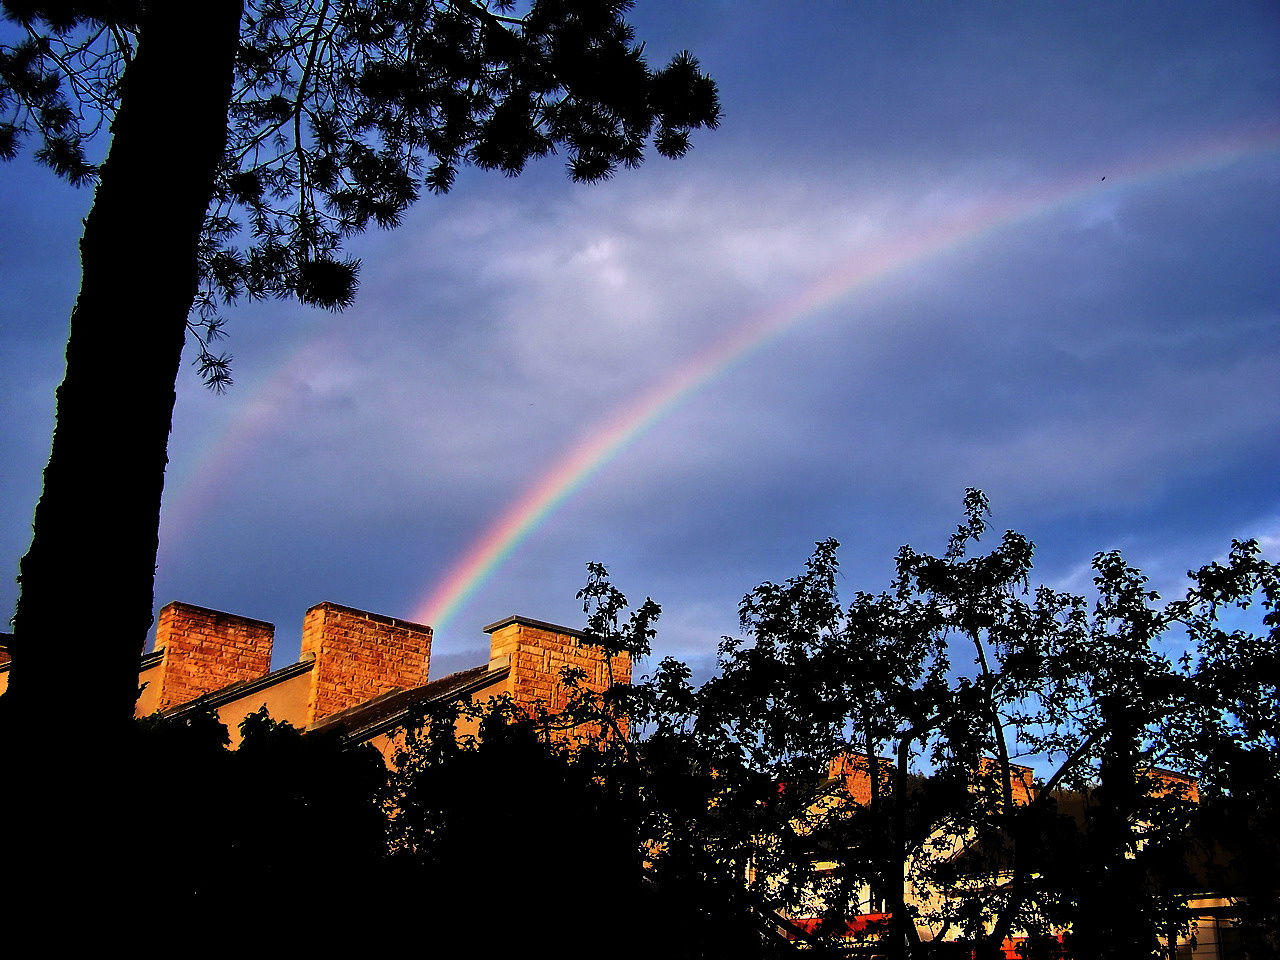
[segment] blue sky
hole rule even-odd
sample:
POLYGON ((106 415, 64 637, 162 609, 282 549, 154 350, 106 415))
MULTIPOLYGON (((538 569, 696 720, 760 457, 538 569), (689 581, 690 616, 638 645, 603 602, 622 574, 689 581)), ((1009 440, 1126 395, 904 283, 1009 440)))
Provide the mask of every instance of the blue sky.
MULTIPOLYGON (((358 301, 338 317, 274 301, 229 313, 236 384, 225 397, 207 393, 189 368, 179 381, 156 601, 182 600, 276 622, 279 661, 293 658, 303 610, 323 599, 408 618, 489 524, 605 417, 755 316, 784 309, 830 272, 1015 198, 1027 214, 973 235, 817 309, 684 400, 554 511, 437 634, 435 673, 483 660, 482 625, 512 612, 576 626, 585 561, 603 561, 627 595, 663 604, 658 650, 706 666, 721 635, 735 631, 739 598, 758 582, 797 574, 816 539, 841 539, 845 590, 882 588, 899 544, 941 550, 969 485, 991 496, 996 531, 1014 527, 1036 541, 1041 581, 1084 588, 1092 554, 1117 547, 1169 591, 1187 568, 1223 554, 1233 537, 1258 537, 1280 554, 1280 191, 1280 10, 1273 3, 639 2, 631 17, 655 64, 688 46, 720 84, 725 119, 680 162, 655 158, 601 186, 572 185, 554 158, 514 180, 468 172, 448 197, 423 199, 398 231, 366 235, 350 247, 364 262, 358 301)), ((0 604, 11 609, 49 440, 67 322, 78 280, 76 239, 91 193, 68 188, 25 158, 0 167, 0 486, 0 604)))

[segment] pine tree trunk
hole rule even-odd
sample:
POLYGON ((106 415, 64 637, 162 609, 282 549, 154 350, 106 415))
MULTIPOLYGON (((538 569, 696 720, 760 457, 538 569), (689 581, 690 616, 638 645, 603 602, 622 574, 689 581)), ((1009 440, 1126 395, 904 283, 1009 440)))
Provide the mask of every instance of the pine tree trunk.
POLYGON ((138 659, 151 621, 161 495, 185 322, 198 285, 198 244, 224 147, 243 0, 208 0, 201 4, 147 3, 141 15, 136 51, 124 74, 108 154, 81 241, 82 283, 71 321, 64 379, 57 392, 56 427, 29 550, 21 565, 21 594, 14 626, 10 685, 0 704, 7 782, 0 794, 0 815, 8 827, 3 895, 15 928, 45 920, 51 904, 76 903, 77 923, 105 938, 110 926, 131 921, 119 911, 137 903, 135 826, 145 811, 131 749, 130 724, 138 687, 138 659))
POLYGON ((74 706, 81 717, 115 728, 131 717, 136 696, 138 658, 151 622, 161 496, 185 321, 197 288, 197 247, 224 146, 242 0, 216 0, 199 4, 147 4, 135 56, 125 72, 108 156, 81 241, 82 285, 71 319, 64 379, 57 392, 57 422, 30 549, 22 562, 7 710, 10 724, 46 723, 50 705, 74 706))

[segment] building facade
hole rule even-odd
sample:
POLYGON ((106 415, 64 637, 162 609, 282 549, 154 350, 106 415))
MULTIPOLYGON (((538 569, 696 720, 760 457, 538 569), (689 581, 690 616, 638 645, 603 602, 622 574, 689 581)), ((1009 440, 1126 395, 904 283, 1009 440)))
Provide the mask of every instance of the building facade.
MULTIPOLYGON (((396 733, 429 703, 470 698, 476 702, 504 695, 529 713, 562 708, 570 692, 560 679, 566 670, 581 671, 584 688, 600 693, 613 682, 629 682, 632 664, 625 654, 608 658, 581 631, 520 616, 509 616, 483 628, 490 638, 489 661, 439 678, 431 675, 432 627, 324 601, 308 609, 303 619, 300 659, 282 668, 270 669, 276 628, 270 623, 175 601, 160 610, 153 651, 141 657, 136 717, 157 713, 172 716, 199 709, 213 710, 236 744, 242 719, 265 708, 272 718, 305 729, 339 730, 350 743, 372 743, 389 756, 396 733)), ((9 663, 0 657, 0 694, 7 687, 9 663)))

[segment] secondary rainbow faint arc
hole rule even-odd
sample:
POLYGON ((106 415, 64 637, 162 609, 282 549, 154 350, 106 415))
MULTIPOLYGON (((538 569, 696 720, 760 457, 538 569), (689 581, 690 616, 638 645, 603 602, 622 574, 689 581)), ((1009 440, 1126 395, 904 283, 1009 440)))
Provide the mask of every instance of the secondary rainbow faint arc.
POLYGON ((1158 159, 1126 164, 1122 169, 1088 173, 1032 196, 993 201, 923 232, 898 237, 829 271, 795 297, 754 317, 612 413, 505 509, 453 566, 417 608, 414 618, 442 632, 456 613, 538 526, 625 448, 703 386, 820 310, 931 256, 942 255, 959 245, 1097 193, 1109 178, 1112 184, 1188 172, 1199 167, 1209 167, 1251 152, 1274 150, 1280 137, 1277 127, 1269 127, 1214 141, 1209 147, 1186 148, 1158 159))

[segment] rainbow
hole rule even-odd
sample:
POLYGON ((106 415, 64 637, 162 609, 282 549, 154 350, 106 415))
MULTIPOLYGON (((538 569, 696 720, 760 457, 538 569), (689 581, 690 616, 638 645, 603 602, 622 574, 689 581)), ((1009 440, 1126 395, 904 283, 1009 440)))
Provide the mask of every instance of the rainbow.
POLYGON ((1280 127, 1246 130, 1158 157, 1091 170, 1035 194, 990 201, 924 231, 892 238, 868 253, 862 253, 820 276, 793 299, 776 305, 751 318, 689 360, 665 378, 612 412, 515 499, 431 588, 414 612, 415 621, 432 624, 438 636, 468 600, 541 525, 612 460, 696 393, 819 312, 924 261, 1115 187, 1222 166, 1250 154, 1274 151, 1280 144, 1280 127))
POLYGON ((257 389, 239 398, 240 406, 219 430, 213 431, 198 448, 200 453, 189 460, 185 470, 171 470, 172 475, 166 478, 167 494, 162 508, 161 562, 180 554, 201 516, 222 496, 232 477, 249 468, 256 444, 275 429, 297 383, 305 383, 308 373, 341 348, 337 343, 340 322, 335 316, 320 322, 316 331, 299 347, 287 355, 257 389))

